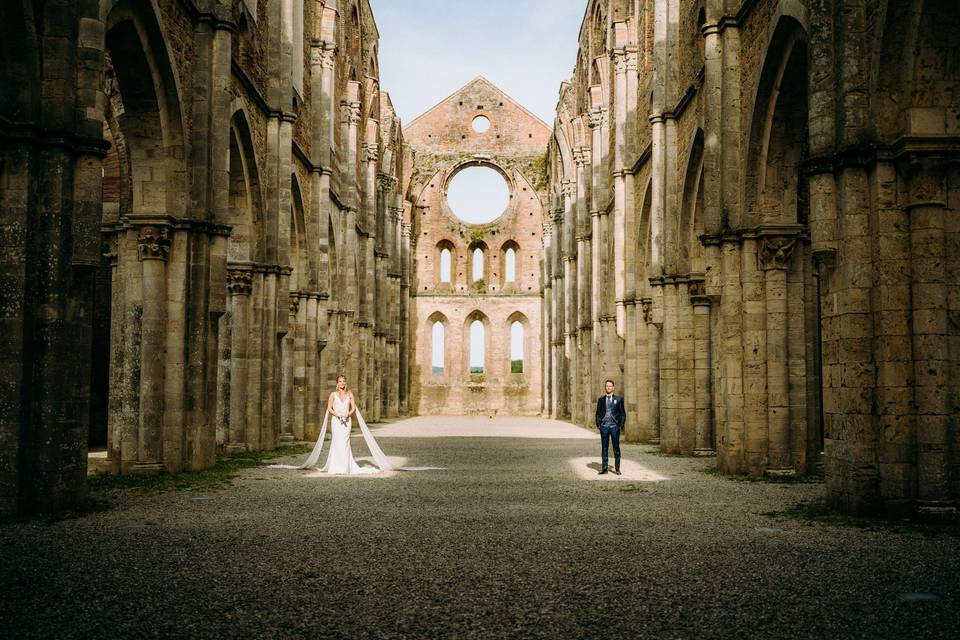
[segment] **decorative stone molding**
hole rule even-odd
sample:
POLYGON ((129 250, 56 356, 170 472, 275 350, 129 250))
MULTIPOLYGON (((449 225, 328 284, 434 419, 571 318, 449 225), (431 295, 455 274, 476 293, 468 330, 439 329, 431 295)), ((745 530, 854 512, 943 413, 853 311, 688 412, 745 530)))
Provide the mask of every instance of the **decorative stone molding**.
POLYGON ((604 109, 600 108, 591 109, 588 115, 589 119, 589 128, 594 129, 603 126, 606 122, 604 109))
MULTIPOLYGON (((583 145, 574 148, 572 152, 574 161, 578 168, 582 168, 591 162, 591 150, 589 146, 583 145)), ((574 184, 574 190, 576 190, 576 184, 574 184)))
POLYGON ((171 243, 168 231, 166 227, 148 225, 148 226, 141 227, 138 238, 139 259, 142 261, 147 260, 157 260, 168 261, 171 243))
POLYGON ((653 322, 653 302, 652 298, 641 298, 640 301, 643 317, 645 323, 649 324, 653 322))
POLYGON ((706 291, 706 282, 701 280, 689 282, 688 290, 690 297, 690 301, 693 306, 710 306, 712 302, 706 291))
MULTIPOLYGON (((397 178, 388 174, 380 173, 378 176, 379 187, 382 191, 389 192, 394 190, 398 182, 397 178)), ((394 208, 388 208, 389 210, 394 208)))
POLYGON ((823 249, 819 249, 813 252, 813 258, 814 264, 819 271, 829 270, 831 271, 836 269, 837 261, 837 250, 834 248, 827 248, 823 249))
POLYGON ((341 108, 341 123, 357 127, 360 124, 362 111, 361 110, 361 103, 342 100, 340 104, 341 108))
POLYGON ((250 270, 233 269, 227 271, 227 284, 228 292, 232 295, 250 295, 252 291, 253 274, 250 270))
POLYGON ((289 312, 291 316, 295 316, 298 314, 300 305, 300 297, 292 295, 289 298, 289 312))
POLYGON ((379 159, 379 145, 376 143, 368 143, 366 142, 361 144, 361 158, 363 162, 372 162, 376 163, 379 159))
POLYGON ((762 238, 758 252, 758 256, 761 266, 764 270, 784 270, 788 269, 790 259, 797 242, 797 237, 781 237, 773 236, 762 238))
POLYGON ((927 155, 911 154, 902 159, 900 163, 901 171, 907 177, 908 191, 908 199, 907 208, 911 209, 922 206, 931 206, 946 207, 946 173, 947 163, 945 157, 934 155, 927 155))

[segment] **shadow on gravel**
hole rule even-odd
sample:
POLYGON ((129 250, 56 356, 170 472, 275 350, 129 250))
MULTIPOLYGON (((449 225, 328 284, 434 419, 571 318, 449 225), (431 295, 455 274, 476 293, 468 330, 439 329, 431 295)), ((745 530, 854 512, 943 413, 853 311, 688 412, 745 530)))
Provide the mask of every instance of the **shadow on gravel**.
POLYGON ((30 514, 11 518, 0 519, 0 526, 29 522, 49 524, 82 517, 112 509, 116 500, 124 496, 141 496, 176 491, 213 491, 226 489, 232 486, 232 482, 243 470, 261 467, 267 462, 282 457, 309 453, 313 447, 313 443, 299 443, 280 447, 274 450, 225 455, 219 457, 215 466, 210 469, 152 476, 120 475, 105 473, 95 473, 87 478, 88 497, 77 508, 58 512, 30 514))
POLYGON ((923 520, 915 517, 903 518, 887 518, 875 516, 855 516, 842 513, 834 509, 822 501, 816 501, 799 503, 782 510, 766 512, 758 514, 776 519, 788 519, 813 525, 818 524, 841 527, 855 528, 869 531, 906 534, 917 534, 927 537, 960 537, 960 521, 937 521, 923 520))

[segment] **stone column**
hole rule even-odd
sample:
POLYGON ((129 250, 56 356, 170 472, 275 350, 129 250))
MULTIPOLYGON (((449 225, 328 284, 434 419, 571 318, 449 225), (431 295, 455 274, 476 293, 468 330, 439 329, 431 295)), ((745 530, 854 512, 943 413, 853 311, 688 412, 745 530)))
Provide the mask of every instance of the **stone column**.
POLYGON ((248 353, 250 298, 252 290, 252 273, 248 270, 233 269, 228 271, 227 286, 230 297, 231 323, 230 372, 230 395, 229 421, 224 451, 231 452, 242 452, 247 450, 246 439, 246 424, 248 385, 248 353))
POLYGON ((692 282, 690 286, 690 301, 693 307, 695 380, 695 443, 693 452, 694 456, 715 456, 713 425, 713 402, 711 388, 711 342, 710 338, 711 326, 711 300, 706 294, 705 284, 701 282, 692 282))
POLYGON ((295 440, 294 431, 294 422, 296 418, 296 406, 295 397, 300 394, 295 387, 297 351, 296 344, 302 331, 301 325, 298 319, 300 307, 300 299, 296 293, 292 293, 289 297, 289 306, 288 331, 281 341, 281 378, 280 385, 281 403, 280 408, 281 412, 279 442, 290 442, 295 440))
POLYGON ((299 312, 304 319, 302 333, 298 334, 298 367, 302 367, 302 373, 298 371, 298 381, 301 407, 297 414, 302 417, 302 422, 294 424, 293 433, 296 438, 307 439, 316 438, 319 434, 324 391, 323 369, 320 365, 318 345, 318 331, 321 314, 320 307, 320 295, 315 293, 301 299, 301 308, 299 312))
POLYGON ((649 422, 648 431, 650 444, 659 444, 661 439, 660 400, 660 374, 659 370, 660 356, 660 326, 654 322, 653 303, 652 298, 642 298, 641 303, 643 319, 647 327, 648 343, 648 360, 649 364, 648 379, 648 398, 649 422))
POLYGON ((911 282, 914 378, 917 486, 918 509, 925 512, 956 511, 956 504, 951 500, 950 471, 950 424, 952 419, 949 392, 950 358, 950 320, 948 310, 948 280, 945 219, 946 197, 945 183, 946 163, 939 157, 912 157, 905 169, 908 177, 909 193, 908 209, 910 222, 911 282))
POLYGON ((755 237, 743 238, 738 256, 743 290, 742 315, 742 334, 736 342, 727 346, 737 350, 743 359, 742 368, 745 468, 738 471, 761 475, 769 466, 768 462, 770 439, 768 428, 769 423, 768 406, 767 346, 766 325, 765 276, 758 263, 758 246, 760 241, 755 237))
POLYGON ((137 462, 131 467, 131 474, 157 474, 163 471, 162 437, 163 433, 166 329, 166 263, 169 258, 171 244, 167 228, 160 226, 144 226, 139 230, 138 247, 142 271, 143 304, 141 337, 140 400, 138 451, 137 462))
POLYGON ((790 412, 787 331, 788 324, 787 275, 790 259, 797 241, 795 237, 767 237, 760 241, 759 261, 765 273, 766 345, 768 458, 766 473, 770 475, 795 475, 792 451, 792 436, 790 426, 790 412))

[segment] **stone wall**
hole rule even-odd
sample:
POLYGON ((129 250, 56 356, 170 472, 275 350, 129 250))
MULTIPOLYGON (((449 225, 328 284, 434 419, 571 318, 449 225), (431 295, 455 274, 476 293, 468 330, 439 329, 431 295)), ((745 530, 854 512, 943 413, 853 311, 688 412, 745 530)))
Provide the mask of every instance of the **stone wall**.
POLYGON ((959 11, 954 3, 933 0, 850 7, 838 14, 830 1, 764 0, 741 2, 590 0, 581 34, 579 62, 570 83, 564 83, 550 150, 551 244, 542 259, 557 316, 545 329, 554 362, 545 388, 557 391, 551 413, 589 424, 589 400, 603 376, 625 377, 629 438, 658 443, 667 452, 718 456, 719 469, 727 473, 804 474, 824 470, 830 502, 854 511, 915 509, 955 512, 957 503, 958 409, 947 374, 958 366, 952 292, 957 286, 949 220, 955 186, 957 107, 948 100, 960 83, 952 59, 959 11), (624 278, 613 301, 590 293, 624 278))
POLYGON ((336 374, 346 372, 369 421, 397 415, 408 405, 400 362, 406 341, 403 273, 410 271, 401 191, 403 131, 376 74, 377 29, 368 2, 294 2, 291 25, 280 2, 159 2, 155 5, 124 0, 102 6, 49 3, 35 16, 33 3, 5 3, 1 39, 19 46, 3 47, 0 125, 2 224, 11 249, 3 274, 6 391, 0 437, 0 513, 68 507, 83 498, 88 440, 108 450, 108 466, 113 473, 163 473, 210 467, 219 451, 268 449, 285 440, 316 437, 336 374), (362 69, 363 86, 342 69, 362 69), (37 84, 42 69, 56 76, 37 84))
POLYGON ((540 257, 542 250, 544 176, 543 155, 550 133, 549 128, 487 81, 479 77, 409 124, 406 129, 407 139, 415 155, 409 197, 415 205, 412 231, 415 239, 413 291, 414 315, 410 321, 414 350, 411 359, 411 395, 419 414, 538 414, 541 409, 542 374, 540 257), (500 171, 510 187, 510 201, 505 211, 490 224, 470 224, 458 219, 445 198, 450 180, 463 168, 481 165, 500 171), (470 323, 479 319, 485 326, 486 353, 483 373, 469 373, 470 323), (511 373, 510 350, 510 324, 520 322, 524 328, 523 373, 511 373), (442 373, 432 371, 432 331, 435 321, 444 324, 445 362, 442 373), (483 278, 477 283, 472 272, 472 250, 483 247, 485 264, 483 278), (451 252, 451 282, 440 282, 441 251, 446 248, 451 252), (507 283, 504 260, 508 248, 516 252, 515 280, 507 283), (481 115, 489 119, 491 127, 483 134, 473 130, 473 119, 481 115))

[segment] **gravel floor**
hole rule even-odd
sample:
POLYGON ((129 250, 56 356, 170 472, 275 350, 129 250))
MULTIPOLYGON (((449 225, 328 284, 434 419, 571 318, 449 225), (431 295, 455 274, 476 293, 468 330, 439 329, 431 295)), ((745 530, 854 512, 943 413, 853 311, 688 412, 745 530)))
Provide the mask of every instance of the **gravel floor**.
POLYGON ((446 470, 402 473, 384 478, 317 478, 305 473, 262 468, 247 471, 232 489, 202 494, 183 492, 124 499, 114 510, 51 525, 23 524, 0 527, 0 638, 152 637, 476 638, 956 638, 960 627, 960 541, 956 538, 813 524, 761 515, 821 495, 817 484, 779 485, 728 480, 703 472, 713 461, 656 456, 648 446, 624 446, 624 457, 659 480, 597 481, 581 469, 599 443, 570 436, 569 426, 557 427, 565 438, 526 437, 505 418, 495 421, 504 437, 436 435, 436 421, 420 420, 432 437, 418 438, 411 425, 393 425, 382 432, 381 447, 415 465, 442 465, 446 470))

